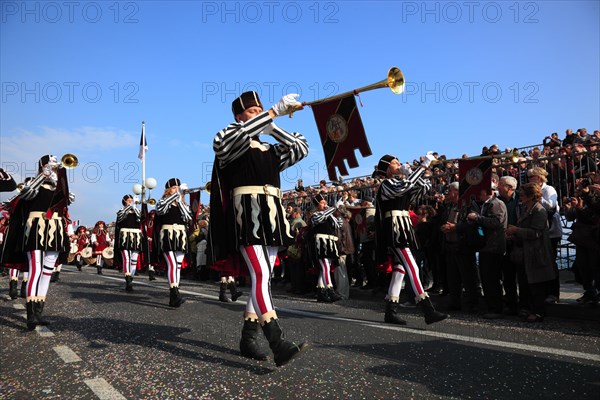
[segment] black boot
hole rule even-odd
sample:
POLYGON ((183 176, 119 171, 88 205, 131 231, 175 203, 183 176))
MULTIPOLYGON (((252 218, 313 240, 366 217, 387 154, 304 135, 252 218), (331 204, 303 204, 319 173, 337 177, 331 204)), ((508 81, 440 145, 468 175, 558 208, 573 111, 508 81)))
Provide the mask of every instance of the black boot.
POLYGON ((243 326, 242 335, 240 342, 240 354, 244 357, 261 361, 264 361, 268 359, 268 354, 260 348, 258 340, 259 325, 258 321, 254 321, 246 319, 243 326))
POLYGON ((272 318, 269 322, 262 326, 262 330, 269 343, 269 345, 274 355, 274 359, 275 363, 278 367, 286 364, 309 347, 308 343, 304 342, 299 345, 282 339, 282 331, 279 325, 278 319, 272 318))
POLYGON ((128 292, 132 292, 133 290, 132 281, 133 283, 133 277, 130 275, 129 275, 125 277, 126 282, 126 286, 125 290, 128 292))
POLYGON ((181 295, 178 287, 174 287, 170 288, 170 299, 169 306, 174 307, 178 307, 185 302, 185 300, 181 295))
POLYGON ((34 318, 36 322, 37 325, 46 326, 44 325, 49 325, 49 322, 43 319, 42 315, 45 303, 46 302, 42 300, 40 301, 33 301, 33 308, 34 318))
POLYGON ((406 325, 408 323, 400 317, 398 313, 399 302, 386 301, 386 308, 385 313, 384 322, 394 324, 402 325, 406 325))
POLYGON ((230 291, 231 296, 231 300, 234 302, 240 297, 242 296, 243 292, 239 291, 237 291, 237 289, 235 281, 231 281, 233 282, 229 282, 227 285, 230 291))
POLYGON ((81 263, 78 262, 76 266, 78 270, 78 271, 82 271, 82 267, 81 263))
POLYGON ((149 270, 148 273, 149 281, 153 281, 156 280, 155 273, 155 271, 153 270, 149 270))
POLYGON ((14 300, 15 299, 18 297, 17 284, 19 283, 15 280, 12 280, 12 278, 9 282, 9 294, 10 298, 14 300))
POLYGON ((26 289, 27 283, 26 281, 22 281, 20 292, 20 297, 22 298, 26 298, 26 289))
POLYGON ((321 287, 317 288, 317 302, 333 303, 331 302, 333 302, 329 296, 329 293, 326 288, 322 288, 321 287))
POLYGON ((232 300, 228 298, 226 294, 227 288, 227 283, 225 282, 221 282, 220 285, 219 301, 228 303, 232 300))
POLYGON ((101 266, 97 266, 97 274, 99 275, 103 275, 102 269, 104 268, 101 266))
POLYGON ((35 319, 34 312, 34 302, 29 300, 26 304, 27 318, 27 329, 30 331, 34 330, 37 324, 35 319))
POLYGON ((429 297, 427 297, 417 303, 417 306, 422 308, 423 313, 425 317, 426 324, 430 324, 441 321, 448 318, 448 314, 443 313, 436 311, 429 297))
POLYGON ((50 282, 57 282, 59 279, 59 272, 55 271, 54 272, 53 271, 50 279, 50 282))
POLYGON ((331 302, 335 302, 343 299, 343 297, 332 288, 334 287, 327 287, 326 290, 331 301, 331 302))

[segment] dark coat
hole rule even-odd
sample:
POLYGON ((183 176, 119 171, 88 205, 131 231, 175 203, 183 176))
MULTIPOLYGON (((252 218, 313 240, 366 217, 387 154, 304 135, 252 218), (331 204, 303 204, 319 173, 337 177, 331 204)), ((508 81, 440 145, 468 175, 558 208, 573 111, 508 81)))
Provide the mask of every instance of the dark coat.
POLYGON ((533 206, 531 210, 520 218, 518 224, 519 229, 515 236, 523 246, 523 259, 528 282, 530 284, 543 282, 552 280, 556 278, 556 274, 553 265, 551 246, 549 235, 547 210, 538 202, 533 206))
POLYGON ((500 200, 494 196, 484 203, 482 207, 481 213, 476 222, 483 227, 485 232, 486 242, 484 248, 481 249, 480 252, 503 255, 506 250, 505 230, 507 226, 507 209, 505 204, 500 200))

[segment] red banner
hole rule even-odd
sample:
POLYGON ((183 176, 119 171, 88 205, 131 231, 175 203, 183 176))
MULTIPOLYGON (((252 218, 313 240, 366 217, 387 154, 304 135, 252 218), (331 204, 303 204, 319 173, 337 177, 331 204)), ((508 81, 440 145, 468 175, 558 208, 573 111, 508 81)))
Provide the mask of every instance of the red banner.
POLYGON ((459 207, 466 205, 470 205, 473 200, 481 200, 481 193, 484 189, 486 191, 491 188, 492 158, 475 158, 473 159, 463 159, 459 160, 459 207))
POLYGON ((201 204, 202 206, 201 199, 201 191, 199 191, 195 192, 189 193, 190 197, 190 206, 191 210, 194 214, 195 218, 194 217, 194 222, 197 221, 199 213, 201 212, 201 204))
POLYGON ((364 158, 372 154, 356 104, 354 94, 343 98, 313 105, 312 108, 324 151, 329 179, 333 181, 339 180, 335 168, 337 167, 341 175, 349 175, 344 162, 345 159, 351 169, 359 166, 354 152, 357 148, 364 158))

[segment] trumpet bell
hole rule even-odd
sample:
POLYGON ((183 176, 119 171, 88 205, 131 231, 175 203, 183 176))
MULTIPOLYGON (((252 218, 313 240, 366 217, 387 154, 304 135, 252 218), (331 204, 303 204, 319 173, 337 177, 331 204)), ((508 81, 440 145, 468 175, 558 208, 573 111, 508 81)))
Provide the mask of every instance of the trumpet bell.
POLYGON ((153 198, 151 198, 147 200, 147 204, 152 205, 150 206, 155 206, 156 204, 156 200, 153 198))
POLYGON ((400 94, 404 92, 405 88, 405 79, 403 74, 401 70, 394 66, 389 69, 387 79, 387 85, 394 94, 400 94))
POLYGON ((68 153, 64 155, 63 155, 61 159, 61 163, 64 168, 69 169, 75 168, 78 164, 79 164, 78 159, 74 154, 68 153))
POLYGON ((518 148, 514 148, 511 159, 513 163, 514 163, 518 162, 520 157, 520 153, 518 148))
POLYGON ((208 193, 210 194, 211 193, 211 189, 212 185, 211 181, 208 181, 205 186, 204 190, 208 193))

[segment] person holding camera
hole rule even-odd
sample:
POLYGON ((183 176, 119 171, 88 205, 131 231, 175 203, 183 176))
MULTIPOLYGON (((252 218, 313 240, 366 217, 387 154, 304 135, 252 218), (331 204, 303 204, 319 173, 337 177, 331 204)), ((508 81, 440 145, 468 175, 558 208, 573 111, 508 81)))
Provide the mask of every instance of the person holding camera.
POLYGON ((563 144, 561 140, 558 136, 558 132, 555 132, 550 135, 545 137, 543 141, 543 146, 552 149, 559 147, 563 144))
POLYGON ((560 208, 558 204, 558 196, 555 188, 547 184, 547 178, 548 172, 544 169, 540 167, 535 167, 527 171, 529 181, 538 185, 542 192, 542 197, 540 201, 542 205, 546 210, 548 214, 549 235, 552 247, 552 257, 556 275, 556 279, 549 285, 546 302, 550 303, 554 303, 558 302, 560 294, 560 284, 558 276, 558 267, 556 261, 558 246, 562 237, 563 232, 560 217, 560 208))
POLYGON ((576 181, 576 197, 572 197, 569 201, 564 203, 566 219, 571 221, 575 220, 571 227, 572 233, 567 239, 576 246, 576 257, 574 266, 583 286, 584 294, 578 301, 584 304, 597 304, 600 299, 600 186, 600 173, 594 173, 576 181))

